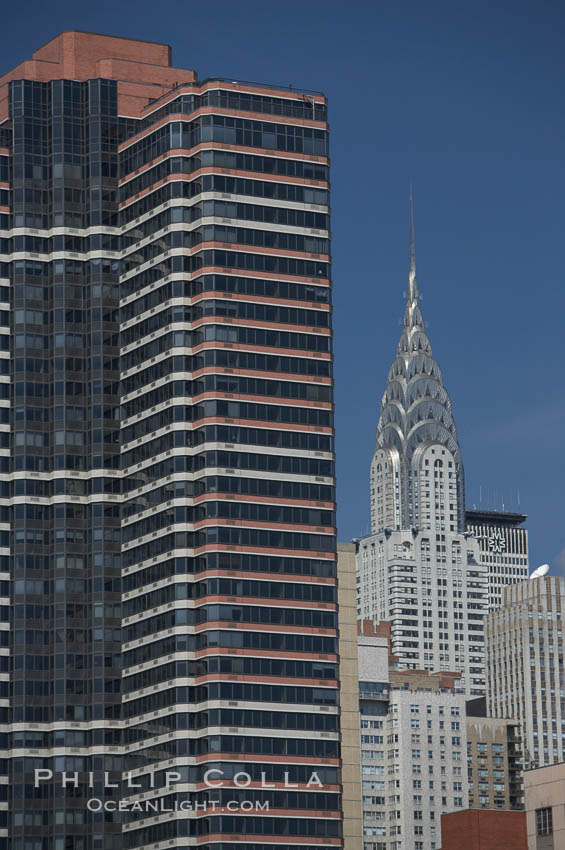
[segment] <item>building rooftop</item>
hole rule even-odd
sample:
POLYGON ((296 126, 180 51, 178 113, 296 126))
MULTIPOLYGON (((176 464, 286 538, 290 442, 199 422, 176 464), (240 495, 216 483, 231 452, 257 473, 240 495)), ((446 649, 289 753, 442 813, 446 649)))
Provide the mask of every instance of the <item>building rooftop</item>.
POLYGON ((482 523, 496 525, 506 525, 515 526, 523 524, 527 518, 526 514, 516 512, 478 509, 466 509, 465 513, 467 523, 482 523))

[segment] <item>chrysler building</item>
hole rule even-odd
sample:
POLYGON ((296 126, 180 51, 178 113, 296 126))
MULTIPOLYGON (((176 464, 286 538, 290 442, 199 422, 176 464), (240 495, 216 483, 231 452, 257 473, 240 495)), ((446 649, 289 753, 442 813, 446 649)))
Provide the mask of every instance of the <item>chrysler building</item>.
POLYGON ((488 604, 488 573, 481 561, 478 541, 465 528, 464 471, 450 399, 438 364, 434 359, 422 315, 416 273, 412 203, 410 198, 410 256, 408 288, 402 331, 381 404, 376 443, 370 469, 371 534, 358 540, 357 571, 358 615, 361 619, 388 620, 391 624, 391 648, 403 667, 460 672, 466 693, 475 696, 484 692, 484 619, 488 604))
POLYGON ((449 396, 444 386, 440 368, 434 359, 422 316, 416 276, 412 208, 410 204, 410 261, 408 289, 402 333, 397 348, 397 355, 390 369, 377 429, 377 440, 370 473, 371 532, 383 529, 419 528, 434 532, 461 531, 465 528, 463 465, 449 396))

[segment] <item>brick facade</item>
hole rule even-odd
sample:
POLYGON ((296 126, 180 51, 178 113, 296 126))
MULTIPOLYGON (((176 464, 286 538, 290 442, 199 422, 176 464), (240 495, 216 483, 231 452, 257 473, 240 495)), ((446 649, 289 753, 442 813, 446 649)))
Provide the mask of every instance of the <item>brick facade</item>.
POLYGON ((442 816, 441 820, 442 842, 442 850, 527 850, 526 818, 525 812, 513 811, 479 810, 469 809, 463 811, 450 813, 442 816))

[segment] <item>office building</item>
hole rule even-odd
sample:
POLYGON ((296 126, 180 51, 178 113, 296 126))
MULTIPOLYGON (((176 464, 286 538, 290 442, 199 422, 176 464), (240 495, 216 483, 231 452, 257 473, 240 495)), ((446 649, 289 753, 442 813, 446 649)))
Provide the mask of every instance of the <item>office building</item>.
POLYGON ((503 590, 506 585, 527 579, 529 570, 528 549, 528 533, 524 525, 527 518, 525 514, 507 511, 482 510, 474 508, 465 511, 467 529, 479 542, 480 562, 488 567, 489 610, 499 607, 502 602, 503 590))
POLYGON ((194 71, 174 68, 167 45, 67 31, 34 52, 33 57, 0 78, 0 227, 2 506, 3 680, 4 752, 0 763, 9 781, 2 845, 17 850, 88 850, 197 845, 217 850, 304 847, 326 850, 343 846, 339 725, 327 105, 323 94, 217 78, 200 81, 194 71), (119 798, 142 809, 114 817, 84 808, 87 798, 119 798), (168 807, 186 798, 201 808, 171 812, 142 808, 147 799, 168 807), (61 772, 77 774, 78 788, 62 788, 61 772), (54 777, 34 788, 35 770, 52 771, 54 777), (235 787, 235 773, 249 775, 249 787, 235 787), (214 787, 205 784, 213 768, 214 787))
POLYGON ((468 697, 484 694, 484 618, 488 603, 488 568, 481 561, 478 541, 466 531, 463 463, 449 397, 439 367, 433 356, 421 311, 415 267, 412 207, 410 211, 410 267, 403 329, 382 400, 375 450, 370 469, 370 500, 371 534, 357 541, 358 618, 391 622, 392 651, 403 667, 439 671, 459 671, 468 697))
POLYGON ((488 715, 499 718, 511 717, 515 719, 520 729, 525 769, 546 766, 564 760, 565 736, 565 704, 563 654, 563 629, 562 612, 565 605, 565 580, 556 576, 542 575, 505 588, 502 606, 488 614, 486 625, 488 715))
POLYGON ((548 766, 529 770, 525 774, 525 796, 527 827, 528 850, 561 850, 565 845, 565 762, 560 762, 548 766))

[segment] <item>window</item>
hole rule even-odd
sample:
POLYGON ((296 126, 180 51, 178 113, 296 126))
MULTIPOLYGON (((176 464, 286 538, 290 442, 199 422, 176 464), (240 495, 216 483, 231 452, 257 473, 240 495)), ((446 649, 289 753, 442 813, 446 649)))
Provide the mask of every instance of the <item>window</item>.
POLYGON ((553 834, 552 817, 552 809, 548 806, 547 808, 537 809, 535 813, 536 815, 536 831, 538 836, 545 836, 553 834))

